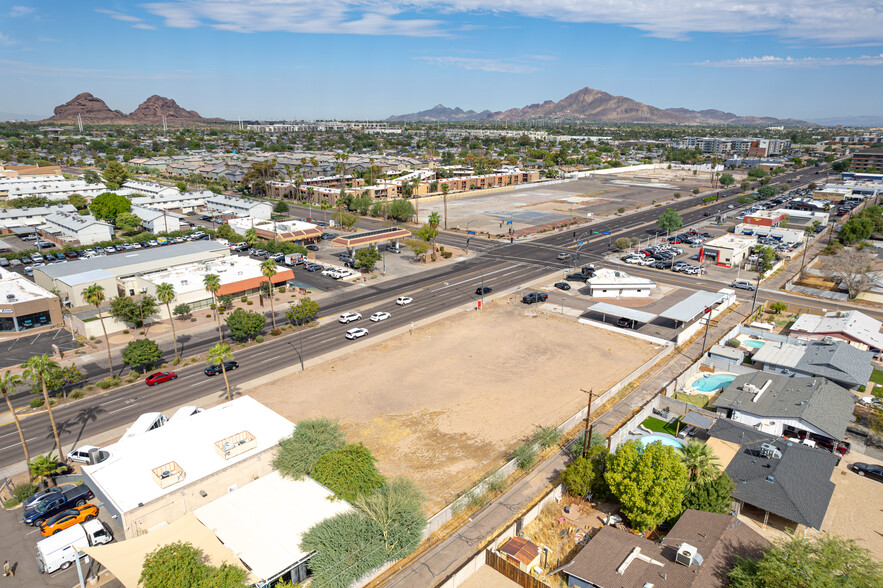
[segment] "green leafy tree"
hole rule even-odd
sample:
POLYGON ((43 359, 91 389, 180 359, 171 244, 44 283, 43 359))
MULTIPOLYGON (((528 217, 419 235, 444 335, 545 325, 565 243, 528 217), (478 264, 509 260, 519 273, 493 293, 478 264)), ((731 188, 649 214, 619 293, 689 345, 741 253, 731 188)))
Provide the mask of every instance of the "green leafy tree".
POLYGON ((297 480, 301 479, 306 475, 311 474, 319 458, 328 453, 343 448, 345 444, 345 435, 338 422, 327 418, 317 418, 299 421, 291 435, 280 441, 278 450, 272 465, 278 470, 282 476, 297 480))
POLYGON ((267 278, 266 284, 271 307, 271 314, 273 329, 276 329, 274 302, 274 295, 272 279, 277 273, 277 266, 275 260, 267 258, 260 263, 261 274, 267 278))
POLYGON ((89 205, 89 209, 95 218, 112 222, 121 214, 130 212, 131 208, 131 201, 124 196, 109 192, 97 195, 89 205))
POLYGON ((764 170, 758 167, 750 169, 748 173, 748 177, 758 179, 767 177, 768 173, 764 170))
MULTIPOLYGON (((174 321, 172 318, 172 312, 170 308, 170 304, 174 299, 176 295, 173 285, 163 282, 157 286, 156 293, 158 301, 166 305, 167 314, 168 313, 173 333, 173 348, 175 359, 178 360, 177 339, 174 321)), ((187 312, 189 312, 189 305, 187 305, 187 312)), ((177 311, 177 306, 175 310, 177 311)))
POLYGON ((857 544, 855 540, 827 534, 823 534, 815 538, 803 538, 797 535, 785 540, 779 540, 766 550, 760 560, 738 557, 735 565, 729 572, 730 585, 734 588, 863 588, 883 585, 883 569, 879 560, 867 549, 857 544))
POLYGON ((68 203, 74 206, 77 210, 82 210, 88 207, 88 203, 84 196, 77 194, 73 194, 68 197, 68 203))
POLYGON ((751 182, 747 180, 743 180, 740 184, 740 189, 744 191, 745 191, 749 190, 751 186, 751 182))
POLYGON ((291 305, 286 312, 286 318, 297 325, 303 325, 315 319, 318 314, 320 307, 319 303, 306 296, 295 305, 291 305))
POLYGON ((787 304, 783 302, 775 302, 769 305, 769 310, 774 314, 779 314, 787 309, 787 304))
POLYGON ((657 224, 661 229, 669 232, 676 231, 683 227, 683 221, 679 214, 673 209, 667 209, 657 218, 657 224))
POLYGON ((108 189, 113 190, 119 189, 125 181, 131 178, 129 171, 124 165, 116 161, 111 161, 103 171, 104 182, 108 189))
POLYGON ((103 322, 103 317, 100 306, 106 300, 103 287, 97 284, 92 284, 84 289, 82 293, 83 298, 89 305, 95 305, 104 335, 107 350, 109 365, 109 377, 112 378, 114 373, 113 368, 111 350, 107 333, 106 328, 103 322))
POLYGON ((220 289, 220 276, 216 274, 207 274, 203 280, 204 289, 212 295, 213 305, 215 308, 215 313, 219 337, 219 341, 223 342, 222 330, 220 320, 220 315, 217 311, 217 294, 220 289))
POLYGON ((130 341, 122 352, 123 362, 131 368, 137 371, 142 371, 146 369, 152 369, 162 356, 162 352, 156 342, 146 338, 130 341))
POLYGON ((401 199, 394 199, 388 205, 387 212, 390 217, 403 222, 407 221, 413 217, 416 213, 414 206, 409 200, 401 199))
POLYGON ((769 185, 765 185, 760 187, 757 192, 760 197, 764 199, 771 198, 779 193, 779 189, 778 186, 769 185))
POLYGON ((257 312, 247 311, 237 307, 231 314, 226 317, 225 322, 230 330, 231 336, 234 340, 243 341, 248 339, 258 334, 266 326, 266 317, 262 314, 257 312))
POLYGON ((116 217, 115 224, 117 228, 125 232, 133 232, 141 227, 142 221, 138 216, 129 212, 125 212, 120 214, 116 217))
POLYGON ((374 265, 382 259, 382 254, 374 247, 364 247, 355 252, 356 268, 372 270, 374 265))
POLYGON ((622 237, 615 240, 614 244, 620 251, 624 251, 630 247, 631 243, 630 239, 626 237, 622 237))
POLYGON ((96 171, 92 170, 87 170, 84 174, 84 181, 88 184, 95 184, 100 183, 101 179, 96 171))
POLYGON ((562 475, 562 480, 570 494, 580 497, 585 497, 591 494, 592 486, 595 480, 596 471, 592 462, 588 457, 579 457, 567 466, 562 475))
POLYGON ((184 181, 180 181, 180 180, 175 182, 175 187, 182 193, 187 191, 188 187, 186 182, 184 181))
POLYGON ((368 495, 385 484, 385 480, 376 467, 376 460, 365 445, 359 444, 348 444, 341 448, 322 455, 317 461, 312 473, 312 477, 334 492, 336 496, 352 503, 357 497, 368 495))
POLYGON ((622 512, 631 522, 633 529, 640 531, 648 530, 680 513, 684 497, 684 491, 687 481, 687 471, 674 449, 657 442, 644 446, 637 440, 631 440, 620 445, 615 452, 608 457, 605 478, 611 492, 620 503, 622 512))
POLYGON ((34 355, 22 364, 24 368, 23 377, 30 380, 35 387, 38 383, 42 389, 44 404, 47 410, 57 450, 61 451, 62 448, 58 434, 58 430, 55 422, 47 387, 47 380, 52 377, 52 372, 60 369, 59 365, 51 359, 49 355, 45 353, 41 355, 34 355))
POLYGON ((158 547, 144 558, 139 584, 145 588, 179 588, 185 586, 191 588, 243 588, 246 577, 246 570, 223 562, 218 568, 205 563, 205 555, 190 543, 180 541, 158 547))
POLYGON ((421 239, 404 239, 404 245, 414 253, 417 258, 419 258, 426 253, 429 249, 429 245, 426 240, 421 238, 421 239))
POLYGON ((723 514, 730 512, 732 503, 731 494, 734 488, 733 481, 726 472, 718 472, 716 476, 707 478, 687 488, 684 498, 683 508, 723 514))
POLYGON ((226 388, 228 400, 232 400, 232 395, 226 371, 225 362, 229 362, 234 360, 234 355, 229 344, 221 342, 215 345, 208 351, 207 362, 210 365, 219 365, 221 366, 226 388))
POLYGON ((388 559, 399 559, 412 553, 422 541, 422 534, 427 522, 423 509, 426 501, 425 496, 418 486, 409 480, 400 477, 381 487, 372 493, 357 498, 353 504, 380 530, 388 559))
POLYGON ((334 214, 333 218, 338 225, 348 228, 352 228, 356 223, 359 218, 355 215, 340 210, 334 214))
POLYGON ((609 496, 609 490, 604 477, 607 458, 609 454, 603 439, 600 435, 593 435, 592 443, 586 456, 582 456, 583 442, 578 440, 574 442, 574 447, 580 455, 567 467, 562 475, 562 480, 567 486, 571 494, 581 497, 592 495, 594 499, 603 499, 609 496))
POLYGON ((22 377, 7 371, 0 375, 0 387, 8 408, 9 412, 13 417, 20 440, 24 454, 26 463, 30 461, 29 451, 21 425, 19 417, 11 402, 10 395, 22 382, 22 377))
POLYGON ((728 173, 722 173, 718 179, 719 182, 722 186, 727 187, 731 186, 736 181, 732 174, 728 173))
POLYGON ((273 211, 280 214, 288 214, 290 210, 288 204, 283 201, 279 201, 274 205, 273 211))
POLYGON ((190 314, 192 310, 190 305, 186 303, 182 303, 177 305, 176 305, 173 311, 174 316, 182 316, 190 314))
POLYGON ((55 482, 54 477, 67 471, 67 469, 51 452, 45 455, 38 455, 33 460, 27 461, 31 479, 35 480, 44 481, 54 486, 55 482))
POLYGON ((120 320, 134 324, 136 328, 141 328, 144 324, 144 319, 157 312, 157 306, 156 299, 149 295, 144 295, 138 301, 131 297, 121 295, 111 300, 110 307, 110 315, 120 320))
POLYGON ((348 588, 355 584, 357 580, 388 561, 381 535, 376 525, 360 511, 352 511, 339 514, 316 525, 303 535, 300 546, 305 552, 317 552, 307 563, 312 575, 311 583, 317 588, 348 588))

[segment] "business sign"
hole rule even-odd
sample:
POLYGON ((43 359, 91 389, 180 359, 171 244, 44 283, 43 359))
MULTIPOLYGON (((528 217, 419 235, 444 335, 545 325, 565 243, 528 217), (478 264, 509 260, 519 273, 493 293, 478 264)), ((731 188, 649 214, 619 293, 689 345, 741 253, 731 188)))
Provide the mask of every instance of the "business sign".
POLYGON ((467 235, 474 235, 476 234, 475 231, 467 231, 467 235))
POLYGON ((578 243, 577 241, 577 246, 581 246, 584 245, 584 241, 579 241, 578 243))
POLYGON ((610 235, 611 233, 608 231, 602 231, 602 234, 606 235, 610 235))
POLYGON ((508 225, 512 225, 512 221, 510 220, 511 221, 506 221, 507 226, 508 225))

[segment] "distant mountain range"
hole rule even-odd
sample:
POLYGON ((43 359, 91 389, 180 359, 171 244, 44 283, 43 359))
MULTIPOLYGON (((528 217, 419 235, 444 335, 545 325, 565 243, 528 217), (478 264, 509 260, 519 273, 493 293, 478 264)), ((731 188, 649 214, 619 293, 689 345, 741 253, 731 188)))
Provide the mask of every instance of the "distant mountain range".
POLYGON ((684 108, 661 109, 621 96, 615 96, 602 91, 586 87, 556 102, 548 100, 540 104, 533 104, 500 112, 453 109, 440 104, 431 109, 411 114, 390 116, 387 120, 391 122, 409 122, 422 121, 426 122, 485 121, 519 121, 533 119, 564 121, 694 125, 763 125, 812 126, 809 122, 793 119, 779 119, 772 117, 742 116, 718 110, 708 110, 696 111, 684 108))
POLYGON ((55 107, 53 116, 41 122, 64 123, 76 123, 78 113, 84 122, 111 124, 161 124, 164 115, 168 125, 186 123, 224 122, 223 118, 204 118, 198 112, 180 107, 174 100, 156 95, 150 97, 139 105, 137 109, 128 115, 118 110, 111 110, 104 101, 85 91, 62 105, 55 107))
POLYGON ((866 128, 869 127, 879 127, 883 126, 883 115, 869 115, 865 116, 850 116, 830 117, 814 119, 810 122, 825 126, 840 126, 866 128))

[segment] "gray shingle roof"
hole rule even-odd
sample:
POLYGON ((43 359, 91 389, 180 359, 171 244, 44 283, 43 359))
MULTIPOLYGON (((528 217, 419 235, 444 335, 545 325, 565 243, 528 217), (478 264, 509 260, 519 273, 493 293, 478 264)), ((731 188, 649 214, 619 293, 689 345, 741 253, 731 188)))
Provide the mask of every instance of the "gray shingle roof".
POLYGON ((726 419, 719 419, 709 431, 709 436, 740 445, 740 449, 727 466, 726 473, 733 479, 735 486, 732 497, 796 523, 819 529, 823 521, 834 490, 834 484, 830 479, 838 460, 835 455, 824 450, 793 443, 726 419), (759 456, 762 443, 772 444, 781 452, 781 459, 770 459, 759 456))
POLYGON ((832 438, 838 440, 843 438, 855 407, 856 399, 854 395, 844 388, 824 378, 818 377, 790 377, 767 372, 759 372, 739 376, 722 392, 714 404, 716 408, 728 408, 763 417, 771 417, 799 419, 823 431, 832 438), (751 384, 761 389, 768 380, 772 383, 754 402, 755 392, 747 390, 745 384, 751 384))
POLYGON ((867 384, 873 371, 872 363, 873 353, 869 351, 862 351, 845 342, 839 341, 829 344, 822 342, 814 341, 808 345, 805 353, 796 366, 798 371, 821 376, 840 383, 855 387, 867 384))

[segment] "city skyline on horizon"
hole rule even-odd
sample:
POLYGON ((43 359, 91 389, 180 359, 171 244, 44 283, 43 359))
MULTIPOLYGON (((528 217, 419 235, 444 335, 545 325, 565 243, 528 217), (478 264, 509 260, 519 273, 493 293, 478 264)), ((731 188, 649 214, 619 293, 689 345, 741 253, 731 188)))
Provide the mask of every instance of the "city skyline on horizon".
POLYGON ((505 9, 485 10, 476 0, 330 0, 319 7, 303 0, 172 0, 135 5, 103 0, 80 3, 54 3, 52 9, 16 0, 0 4, 0 75, 10 82, 0 106, 0 114, 42 119, 81 92, 89 92, 127 114, 153 93, 165 96, 205 117, 260 120, 332 119, 375 120, 428 109, 438 104, 453 108, 500 111, 562 98, 586 86, 660 108, 719 109, 737 114, 808 120, 865 116, 883 118, 878 97, 883 89, 883 8, 869 0, 853 0, 847 3, 820 0, 809 7, 797 0, 747 1, 736 10, 712 2, 675 0, 664 7, 642 0, 618 3, 559 0, 508 0, 505 9))

